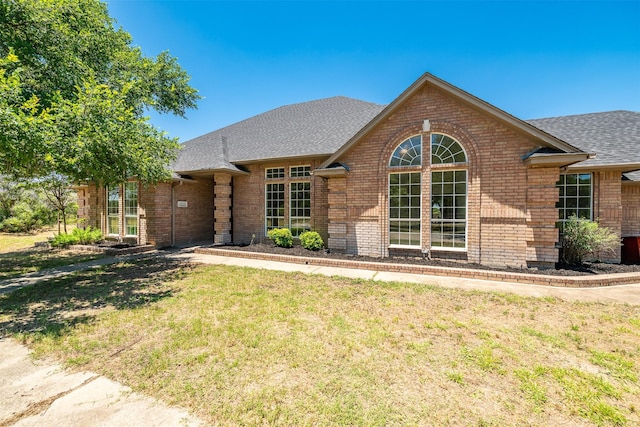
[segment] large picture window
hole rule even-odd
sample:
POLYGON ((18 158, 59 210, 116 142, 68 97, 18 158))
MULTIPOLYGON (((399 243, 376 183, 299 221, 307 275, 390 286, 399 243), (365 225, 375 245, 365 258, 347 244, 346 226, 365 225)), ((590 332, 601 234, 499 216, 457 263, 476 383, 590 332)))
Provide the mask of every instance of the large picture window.
POLYGON ((389 177, 389 212, 390 222, 389 237, 391 245, 408 246, 420 246, 421 242, 421 172, 413 172, 411 173, 391 173, 389 177))
POLYGON ((120 212, 119 203, 120 199, 119 188, 120 187, 117 186, 113 187, 107 187, 107 234, 115 235, 119 235, 120 212))
POLYGON ((266 205, 266 231, 277 228, 281 228, 285 226, 285 183, 271 183, 266 185, 265 197, 266 205))
POLYGON ((423 222, 428 231, 430 248, 442 250, 466 250, 467 220, 467 155, 460 143, 448 135, 433 132, 430 136, 430 163, 422 160, 422 143, 423 137, 419 135, 408 138, 399 144, 392 153, 389 162, 389 246, 398 246, 423 248, 422 236, 423 222), (429 172, 431 183, 424 189, 421 184, 423 171, 429 172), (421 206, 424 191, 429 191, 429 197, 424 198, 431 201, 431 206, 423 210, 421 206))
POLYGON ((310 182, 294 182, 290 184, 290 229, 294 237, 298 237, 305 231, 310 231, 311 211, 311 197, 310 182))
POLYGON ((124 212, 125 234, 128 236, 137 236, 138 232, 138 182, 129 182, 124 185, 124 212))
POLYGON ((592 220, 592 174, 561 174, 559 180, 556 184, 559 190, 559 199, 556 205, 558 209, 559 221, 559 225, 562 230, 562 224, 573 215, 582 218, 592 220))

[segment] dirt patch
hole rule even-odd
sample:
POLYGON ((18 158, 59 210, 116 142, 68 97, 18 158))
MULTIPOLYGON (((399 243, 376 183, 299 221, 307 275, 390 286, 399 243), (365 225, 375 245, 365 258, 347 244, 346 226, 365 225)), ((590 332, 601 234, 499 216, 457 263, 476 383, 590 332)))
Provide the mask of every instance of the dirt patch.
POLYGON ((555 269, 517 268, 498 268, 460 261, 453 261, 437 259, 430 259, 426 257, 396 256, 385 258, 377 258, 336 253, 332 253, 327 250, 311 251, 304 248, 299 245, 295 245, 291 248, 281 248, 268 243, 257 243, 246 246, 224 246, 223 249, 250 252, 255 252, 314 258, 342 259, 347 260, 380 263, 392 263, 422 265, 439 267, 460 268, 466 268, 478 270, 499 271, 564 276, 576 276, 640 272, 640 265, 611 264, 596 262, 587 262, 580 266, 571 267, 565 266, 559 266, 555 269))

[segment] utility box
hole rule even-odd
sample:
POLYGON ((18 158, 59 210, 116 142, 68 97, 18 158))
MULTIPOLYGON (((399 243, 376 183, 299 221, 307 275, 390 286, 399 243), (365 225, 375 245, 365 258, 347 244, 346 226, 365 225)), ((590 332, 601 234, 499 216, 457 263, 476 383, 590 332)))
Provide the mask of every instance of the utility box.
POLYGON ((623 237, 622 258, 622 262, 626 264, 640 264, 640 236, 636 236, 632 237, 623 237))

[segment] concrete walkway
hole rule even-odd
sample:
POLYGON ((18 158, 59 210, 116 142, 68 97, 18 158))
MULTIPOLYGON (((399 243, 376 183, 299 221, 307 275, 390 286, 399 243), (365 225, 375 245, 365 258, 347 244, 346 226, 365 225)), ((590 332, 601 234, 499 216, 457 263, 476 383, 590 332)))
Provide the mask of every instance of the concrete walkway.
POLYGON ((0 339, 0 427, 11 426, 61 426, 74 427, 97 426, 197 426, 203 424, 184 410, 169 407, 153 399, 134 393, 130 389, 99 375, 89 372, 69 373, 56 364, 46 361, 33 360, 28 349, 11 339, 0 339))
POLYGON ((640 284, 636 284, 589 288, 571 288, 504 282, 414 274, 335 267, 329 267, 261 260, 228 257, 206 254, 200 254, 185 250, 180 252, 172 253, 165 255, 174 258, 183 259, 198 263, 231 265, 265 269, 355 278, 368 279, 379 281, 392 281, 438 285, 443 287, 517 294, 522 296, 543 297, 555 297, 560 299, 572 301, 625 303, 635 305, 640 305, 640 284))

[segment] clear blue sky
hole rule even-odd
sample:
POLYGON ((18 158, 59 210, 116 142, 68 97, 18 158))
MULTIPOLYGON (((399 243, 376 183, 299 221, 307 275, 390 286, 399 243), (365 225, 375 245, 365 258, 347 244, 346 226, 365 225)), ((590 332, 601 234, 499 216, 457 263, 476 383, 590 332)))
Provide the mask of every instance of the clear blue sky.
POLYGON ((187 120, 170 116, 151 115, 155 125, 183 141, 283 105, 340 95, 382 104, 389 103, 426 71, 522 119, 528 119, 622 109, 640 111, 640 0, 620 2, 612 1, 395 1, 389 2, 347 1, 252 1, 107 0, 110 14, 133 38, 134 42, 149 56, 168 50, 192 77, 191 83, 203 97, 196 110, 188 111, 187 120))

